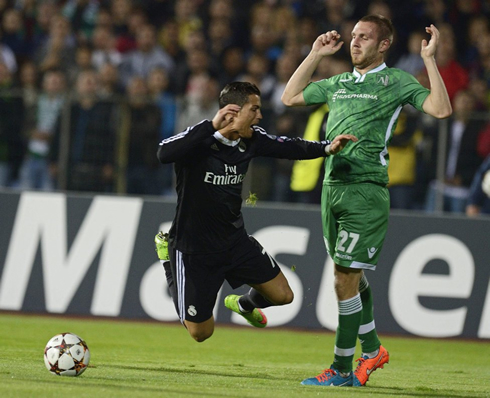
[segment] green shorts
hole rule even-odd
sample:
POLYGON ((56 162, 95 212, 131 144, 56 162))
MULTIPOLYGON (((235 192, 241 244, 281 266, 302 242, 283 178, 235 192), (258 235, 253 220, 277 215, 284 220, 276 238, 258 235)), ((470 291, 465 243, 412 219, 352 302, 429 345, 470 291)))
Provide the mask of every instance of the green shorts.
POLYGON ((370 183, 359 183, 361 184, 338 185, 332 186, 324 184, 322 194, 322 214, 323 234, 327 250, 335 263, 343 267, 375 270, 387 231, 390 204, 388 188, 370 183))

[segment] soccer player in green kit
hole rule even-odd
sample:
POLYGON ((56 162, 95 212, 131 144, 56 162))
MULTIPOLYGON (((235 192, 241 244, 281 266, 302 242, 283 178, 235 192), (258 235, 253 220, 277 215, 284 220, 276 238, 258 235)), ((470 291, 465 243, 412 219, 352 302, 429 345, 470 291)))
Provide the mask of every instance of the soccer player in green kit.
POLYGON ((431 40, 422 40, 421 53, 430 81, 430 90, 421 86, 413 76, 401 70, 387 67, 384 56, 392 44, 394 29, 390 20, 379 15, 369 15, 360 19, 353 29, 350 50, 354 71, 311 83, 311 77, 322 58, 337 52, 343 44, 337 31, 330 31, 319 36, 313 44, 311 51, 289 80, 282 97, 283 103, 288 106, 300 106, 327 103, 330 109, 325 138, 331 140, 339 134, 352 134, 359 139, 336 156, 326 158, 322 197, 322 213, 323 233, 328 251, 335 264, 335 287, 338 303, 339 324, 337 329, 333 364, 317 376, 304 380, 301 384, 327 386, 364 386, 372 372, 389 361, 389 352, 381 345, 375 329, 372 295, 364 270, 375 270, 387 230, 389 211, 388 177, 387 172, 389 158, 387 148, 396 125, 398 115, 404 105, 410 104, 419 110, 437 118, 450 117, 452 110, 446 88, 438 71, 434 56, 439 39, 439 32, 433 24, 425 29, 431 40), (362 355, 354 372, 353 361, 357 338, 361 343, 362 355))

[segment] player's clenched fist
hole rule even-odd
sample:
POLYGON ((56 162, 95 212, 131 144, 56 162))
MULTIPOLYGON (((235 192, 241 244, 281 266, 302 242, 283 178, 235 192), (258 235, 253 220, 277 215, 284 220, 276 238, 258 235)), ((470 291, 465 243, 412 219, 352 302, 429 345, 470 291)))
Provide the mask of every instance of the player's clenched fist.
POLYGON ((334 31, 329 31, 319 36, 318 37, 313 44, 312 50, 317 52, 322 55, 330 55, 335 53, 343 46, 343 41, 340 41, 340 35, 337 31, 333 30, 334 31))

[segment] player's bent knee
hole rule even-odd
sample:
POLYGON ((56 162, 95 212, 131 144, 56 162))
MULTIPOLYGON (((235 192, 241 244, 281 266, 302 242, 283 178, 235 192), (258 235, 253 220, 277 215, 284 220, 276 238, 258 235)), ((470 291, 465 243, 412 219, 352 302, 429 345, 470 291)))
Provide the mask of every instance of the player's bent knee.
POLYGON ((202 342, 206 340, 212 336, 214 331, 214 320, 215 319, 211 318, 206 321, 201 323, 196 323, 185 320, 185 325, 190 335, 194 340, 198 342, 202 342))
POLYGON ((294 297, 294 294, 292 290, 288 290, 290 291, 285 292, 285 296, 284 298, 283 305, 289 304, 293 301, 294 297))
POLYGON ((270 300, 273 304, 277 306, 290 304, 293 301, 294 297, 294 293, 289 289, 284 291, 278 296, 274 297, 274 299, 270 300))

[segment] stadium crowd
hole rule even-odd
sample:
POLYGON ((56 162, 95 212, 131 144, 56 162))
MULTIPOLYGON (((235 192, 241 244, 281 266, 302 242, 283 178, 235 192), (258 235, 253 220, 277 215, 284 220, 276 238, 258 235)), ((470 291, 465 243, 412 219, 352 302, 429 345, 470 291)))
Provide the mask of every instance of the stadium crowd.
MULTIPOLYGON (((172 166, 159 164, 156 155, 158 142, 216 114, 220 89, 232 81, 254 82, 262 92, 264 118, 261 124, 271 134, 320 139, 329 108, 285 108, 280 99, 287 81, 320 33, 334 29, 341 33, 344 45, 340 53, 322 62, 313 79, 318 80, 352 70, 349 55, 350 33, 358 18, 369 13, 380 14, 392 19, 398 34, 388 56, 387 65, 409 71, 424 85, 428 82, 420 54, 420 44, 425 35, 424 27, 434 23, 442 33, 436 59, 454 109, 453 116, 444 124, 404 107, 391 144, 390 189, 393 208, 434 210, 437 190, 444 194, 444 211, 464 212, 469 204, 473 215, 490 211, 490 199, 481 194, 481 184, 471 184, 475 178, 482 178, 490 157, 490 0, 394 0, 390 1, 320 0, 64 0, 2 0, 0 4, 0 186, 22 189, 65 190, 153 195, 171 195, 173 190, 172 166), (443 182, 436 174, 442 136, 446 144, 443 182)), ((255 159, 249 172, 250 188, 260 200, 318 203, 322 175, 321 162, 297 163, 272 159, 255 159)))

